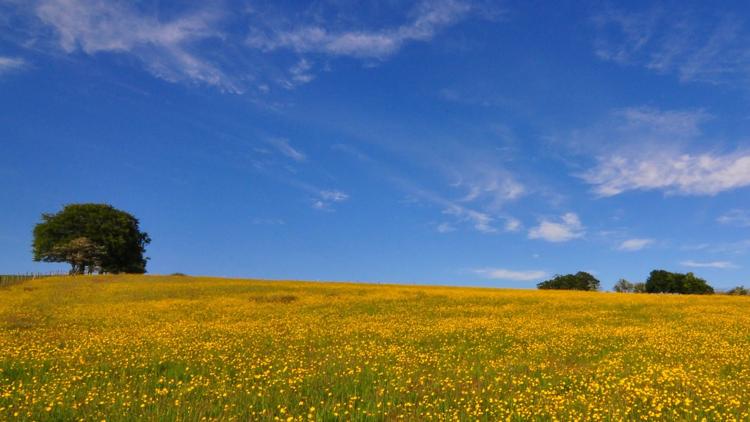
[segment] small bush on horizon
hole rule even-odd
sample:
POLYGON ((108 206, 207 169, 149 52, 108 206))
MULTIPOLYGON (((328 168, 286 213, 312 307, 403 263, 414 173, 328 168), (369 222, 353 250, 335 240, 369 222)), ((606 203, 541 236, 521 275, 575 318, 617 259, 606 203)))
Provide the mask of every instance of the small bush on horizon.
POLYGON ((599 289, 600 281, 587 272, 580 271, 575 274, 557 275, 553 278, 542 282, 536 285, 539 289, 576 290, 591 291, 595 291, 599 289))
POLYGON ((647 293, 667 293, 690 294, 713 294, 714 290, 705 280, 697 277, 691 271, 686 274, 674 273, 663 270, 653 270, 650 274, 645 286, 647 293))
POLYGON ((728 291, 727 292, 728 295, 736 295, 745 296, 749 294, 750 294, 750 290, 749 290, 743 286, 738 286, 733 288, 728 291))
POLYGON ((619 280, 618 281, 614 286, 613 289, 615 292, 622 293, 630 293, 634 292, 635 286, 635 284, 630 282, 624 278, 619 280))

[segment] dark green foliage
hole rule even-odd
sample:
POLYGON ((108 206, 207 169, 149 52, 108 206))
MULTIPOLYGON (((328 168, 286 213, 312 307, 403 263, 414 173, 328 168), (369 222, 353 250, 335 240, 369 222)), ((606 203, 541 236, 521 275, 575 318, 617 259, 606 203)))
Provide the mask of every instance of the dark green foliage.
POLYGON ((620 279, 614 286, 614 291, 620 293, 629 293, 634 292, 635 286, 634 284, 630 282, 625 279, 620 279))
POLYGON ((742 296, 750 294, 749 290, 743 286, 737 286, 728 291, 727 294, 732 295, 740 295, 742 296))
POLYGON ((139 231, 139 221, 131 215, 106 204, 73 204, 65 206, 63 210, 55 214, 43 214, 41 223, 37 224, 34 230, 33 252, 35 261, 56 262, 69 262, 72 267, 71 273, 81 274, 85 272, 126 273, 145 273, 146 269, 145 247, 150 241, 149 234, 139 231))
POLYGON ((704 280, 697 277, 692 273, 683 274, 679 273, 674 273, 663 270, 653 270, 650 274, 645 286, 648 293, 668 293, 691 294, 710 294, 714 293, 713 288, 704 280))
POLYGON ((553 279, 542 282, 536 285, 540 289, 578 290, 595 291, 599 289, 600 281, 590 274, 582 271, 575 274, 560 275, 556 275, 553 279))

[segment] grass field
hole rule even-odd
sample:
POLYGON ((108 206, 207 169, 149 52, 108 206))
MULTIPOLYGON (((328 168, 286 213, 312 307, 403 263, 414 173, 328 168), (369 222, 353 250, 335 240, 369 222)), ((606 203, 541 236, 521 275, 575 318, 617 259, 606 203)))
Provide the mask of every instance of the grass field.
POLYGON ((494 420, 641 420, 750 420, 750 299, 745 297, 652 295, 230 280, 180 277, 92 276, 35 280, 0 289, 0 419, 117 420, 399 420, 449 419, 494 420))

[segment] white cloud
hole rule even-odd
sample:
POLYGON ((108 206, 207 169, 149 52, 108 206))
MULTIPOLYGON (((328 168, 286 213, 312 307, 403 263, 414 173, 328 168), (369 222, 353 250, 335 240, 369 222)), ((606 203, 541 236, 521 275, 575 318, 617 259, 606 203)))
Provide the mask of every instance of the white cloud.
POLYGON ((502 280, 519 281, 529 281, 538 280, 547 277, 547 273, 539 270, 523 271, 517 271, 499 268, 484 268, 473 270, 473 272, 485 278, 502 280))
POLYGON ((447 203, 448 207, 442 212, 445 214, 452 215, 463 221, 469 221, 474 227, 478 231, 485 233, 495 233, 499 231, 493 226, 494 218, 486 213, 467 208, 453 203, 447 203))
POLYGON ((736 265, 728 261, 718 261, 702 262, 698 262, 691 260, 683 261, 682 260, 681 265, 688 267, 697 268, 706 268, 725 269, 729 269, 738 268, 736 265))
POLYGON ((737 83, 747 84, 747 76, 750 71, 750 55, 747 48, 750 35, 743 22, 744 17, 726 13, 710 16, 692 11, 687 7, 678 11, 656 7, 636 12, 608 8, 595 15, 593 21, 599 31, 595 43, 595 52, 599 58, 621 64, 638 65, 662 74, 676 74, 681 82, 700 81, 714 84, 737 83), (702 18, 696 19, 698 13, 702 18))
POLYGON ((717 221, 722 224, 737 226, 742 227, 750 227, 750 212, 747 210, 733 209, 718 218, 717 221))
POLYGON ((319 210, 330 210, 330 204, 325 202, 321 200, 314 200, 312 204, 312 208, 319 210))
POLYGON ((334 190, 327 190, 322 192, 321 190, 320 195, 322 199, 333 202, 341 202, 346 200, 350 197, 348 195, 340 191, 334 190))
POLYGON ((654 243, 653 239, 637 238, 629 239, 622 241, 617 249, 623 251, 637 251, 645 248, 654 243))
POLYGON ((300 53, 321 53, 338 56, 349 56, 361 58, 373 58, 382 59, 396 52, 407 42, 431 40, 440 29, 451 25, 465 17, 473 8, 468 2, 456 0, 440 0, 442 1, 425 2, 420 9, 417 16, 413 21, 395 28, 370 30, 354 30, 330 31, 321 25, 313 25, 287 30, 275 30, 270 33, 256 32, 247 38, 247 42, 250 46, 268 51, 285 48, 300 53))
POLYGON ((680 249, 688 251, 703 251, 714 254, 729 255, 741 255, 747 253, 750 249, 750 239, 746 239, 742 240, 729 242, 709 243, 692 244, 684 245, 680 249))
MULTIPOLYGON (((458 202, 450 201, 435 194, 421 189, 414 189, 413 194, 421 199, 425 199, 434 204, 445 207, 442 214, 453 216, 459 222, 470 224, 474 229, 482 233, 493 234, 503 231, 511 232, 519 230, 521 226, 521 222, 511 216, 492 214, 467 207, 458 202), (505 222, 502 229, 498 229, 499 220, 505 222)), ((448 223, 444 223, 450 228, 455 229, 455 225, 448 223)))
POLYGON ((284 138, 274 138, 267 141, 271 144, 280 152, 285 156, 297 162, 301 162, 306 160, 306 155, 299 150, 291 146, 289 140, 284 138))
POLYGON ((679 153, 684 146, 694 141, 702 134, 701 125, 714 117, 703 110, 665 110, 643 106, 641 107, 630 107, 613 110, 606 117, 587 128, 576 130, 570 137, 566 138, 566 145, 575 151, 604 157, 614 155, 637 156, 647 156, 659 153, 679 153))
POLYGON ((530 229, 528 235, 529 239, 542 239, 551 242, 564 242, 582 237, 584 233, 583 227, 578 216, 574 213, 566 213, 557 221, 551 221, 544 218, 539 225, 530 229))
POLYGON ((333 211, 332 204, 343 202, 349 199, 349 195, 343 192, 336 190, 323 190, 318 193, 318 198, 314 199, 312 206, 315 209, 323 211, 333 211))
POLYGON ((162 21, 152 16, 141 13, 128 3, 100 0, 41 0, 35 8, 36 15, 41 21, 55 29, 60 47, 69 54, 79 50, 90 55, 104 52, 117 53, 129 53, 139 58, 150 72, 160 78, 173 82, 181 81, 196 82, 216 87, 227 92, 238 93, 242 91, 238 84, 211 61, 195 52, 197 42, 221 37, 221 33, 215 27, 220 14, 212 11, 202 11, 178 17, 168 21, 162 21))
POLYGON ((618 110, 612 114, 618 119, 616 130, 625 136, 633 136, 676 140, 689 139, 701 134, 700 125, 714 117, 702 110, 662 110, 650 107, 630 107, 618 110))
POLYGON ((271 218, 253 218, 252 220, 252 224, 257 225, 285 225, 286 223, 283 219, 271 218))
POLYGON ((593 22, 600 31, 595 41, 595 53, 599 58, 624 64, 629 62, 634 54, 647 45, 651 38, 658 15, 653 11, 641 13, 629 13, 609 8, 593 16, 593 22), (614 36, 607 37, 613 33, 606 31, 614 29, 614 36))
POLYGON ((25 60, 21 58, 7 57, 0 56, 0 75, 11 72, 19 70, 27 66, 27 64, 25 60))
POLYGON ((581 152, 595 156, 595 164, 588 170, 578 173, 579 177, 593 186, 593 191, 599 196, 608 197, 635 190, 660 190, 669 194, 692 195, 710 195, 750 185, 750 151, 740 149, 726 153, 715 151, 699 151, 708 143, 716 144, 715 140, 707 139, 701 132, 701 124, 713 117, 702 110, 661 110, 648 107, 633 107, 615 111, 602 122, 587 129, 576 131, 570 141, 571 147, 581 152))
POLYGON ((478 200, 486 200, 491 208, 499 208, 505 203, 517 199, 527 192, 525 186, 519 182, 511 175, 507 172, 491 166, 478 165, 467 169, 460 175, 461 179, 453 184, 454 187, 461 187, 466 189, 466 193, 460 200, 463 202, 470 202, 478 200))
POLYGON ((507 217, 506 219, 505 226, 505 230, 509 232, 514 232, 518 231, 522 228, 522 224, 521 221, 515 218, 511 217, 507 217))
POLYGON ((640 156, 636 157, 614 156, 600 159, 598 165, 580 176, 588 183, 594 185, 594 192, 601 196, 613 196, 631 190, 663 190, 667 193, 689 195, 714 195, 724 191, 740 188, 750 185, 750 153, 718 154, 705 153, 697 155, 685 154, 677 156, 640 156))
POLYGON ((312 63, 303 57, 294 65, 289 68, 290 79, 286 79, 280 82, 282 85, 288 89, 292 89, 296 87, 310 82, 315 79, 315 75, 311 71, 312 67, 312 63))
POLYGON ((492 151, 485 149, 477 150, 467 147, 465 143, 450 149, 447 142, 439 153, 433 148, 416 148, 415 144, 406 149, 394 148, 403 153, 411 161, 425 166, 433 174, 437 171, 451 181, 450 187, 461 191, 457 199, 449 198, 433 190, 420 187, 411 179, 404 177, 385 163, 380 162, 356 149, 346 145, 336 145, 335 149, 347 153, 380 172, 388 180, 410 194, 410 204, 420 199, 441 208, 443 214, 454 217, 455 221, 448 223, 452 228, 457 229, 464 224, 470 225, 474 230, 488 234, 496 234, 504 231, 511 232, 520 230, 522 226, 520 221, 504 212, 502 208, 505 203, 519 197, 526 189, 508 172, 501 168, 492 151))
POLYGON ((456 229, 454 226, 449 223, 445 222, 443 222, 438 225, 436 229, 439 233, 449 233, 455 231, 456 229))
MULTIPOLYGON (((267 95, 271 90, 271 82, 291 90, 316 78, 310 57, 299 57, 296 62, 284 62, 289 56, 262 54, 271 50, 284 49, 303 53, 320 53, 329 55, 384 60, 410 42, 426 42, 434 38, 438 32, 472 15, 493 19, 493 8, 472 0, 440 0, 419 2, 416 7, 393 6, 389 19, 401 17, 402 24, 362 26, 370 18, 365 7, 355 7, 339 2, 315 5, 259 3, 237 10, 224 1, 190 2, 167 6, 157 2, 94 0, 36 0, 32 1, 11 1, 6 9, 19 16, 17 27, 11 28, 26 40, 18 44, 23 47, 33 46, 39 52, 57 50, 70 54, 80 52, 91 56, 104 53, 124 55, 134 58, 151 74, 167 81, 212 86, 224 92, 240 94, 249 91, 258 95, 267 95), (237 28, 252 28, 249 36, 237 28)), ((0 72, 7 69, 13 62, 0 63, 0 72)))

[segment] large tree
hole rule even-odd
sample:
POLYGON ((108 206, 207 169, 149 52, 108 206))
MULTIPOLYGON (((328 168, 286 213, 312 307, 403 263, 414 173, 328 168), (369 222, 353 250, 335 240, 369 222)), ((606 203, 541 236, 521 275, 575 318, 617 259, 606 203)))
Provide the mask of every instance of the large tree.
POLYGON ((71 264, 71 273, 80 274, 86 272, 123 273, 145 273, 147 258, 144 257, 145 246, 151 242, 148 234, 140 231, 138 220, 132 215, 106 204, 72 204, 64 207, 62 211, 54 214, 42 214, 42 220, 34 229, 33 253, 35 261, 54 262, 67 262, 71 264))
POLYGON ((590 274, 586 272, 581 271, 575 274, 557 275, 551 279, 537 284, 538 289, 580 290, 595 291, 599 289, 600 281, 590 274))

